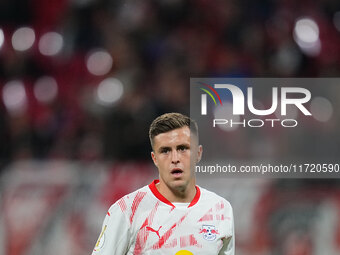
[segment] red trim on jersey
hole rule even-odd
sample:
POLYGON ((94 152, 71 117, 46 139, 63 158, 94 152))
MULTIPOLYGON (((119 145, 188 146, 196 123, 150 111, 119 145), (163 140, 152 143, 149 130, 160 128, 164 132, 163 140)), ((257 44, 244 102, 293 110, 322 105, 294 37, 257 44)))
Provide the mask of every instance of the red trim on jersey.
POLYGON ((196 190, 196 193, 194 198, 191 202, 188 207, 190 207, 196 204, 198 201, 200 197, 201 192, 200 191, 199 187, 197 186, 195 186, 196 190))
POLYGON ((159 180, 155 180, 149 184, 149 187, 152 192, 156 197, 157 198, 164 203, 165 203, 173 207, 175 207, 174 205, 161 194, 156 187, 156 184, 159 183, 159 180))
MULTIPOLYGON (((164 203, 165 203, 173 207, 175 207, 172 203, 163 196, 158 190, 156 186, 157 183, 159 183, 159 180, 155 180, 149 184, 149 187, 152 192, 156 197, 157 198, 164 203)), ((196 190, 196 192, 195 196, 191 202, 188 207, 190 207, 196 204, 198 201, 200 197, 201 192, 198 186, 195 186, 196 190)))

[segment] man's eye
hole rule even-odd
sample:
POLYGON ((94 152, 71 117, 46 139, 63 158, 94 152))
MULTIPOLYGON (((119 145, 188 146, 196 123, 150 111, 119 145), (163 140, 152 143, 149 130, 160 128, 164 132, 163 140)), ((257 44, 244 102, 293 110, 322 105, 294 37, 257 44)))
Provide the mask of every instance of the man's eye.
POLYGON ((181 146, 177 149, 180 151, 185 151, 189 148, 185 146, 181 146))
POLYGON ((169 152, 171 150, 167 149, 163 149, 162 148, 161 153, 165 154, 169 152))

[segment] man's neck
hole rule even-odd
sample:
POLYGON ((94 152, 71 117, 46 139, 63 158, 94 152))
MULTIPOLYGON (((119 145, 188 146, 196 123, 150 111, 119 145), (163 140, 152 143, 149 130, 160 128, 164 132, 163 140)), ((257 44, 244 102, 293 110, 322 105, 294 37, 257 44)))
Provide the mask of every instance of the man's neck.
POLYGON ((187 186, 183 187, 179 187, 176 189, 172 189, 165 184, 165 183, 160 180, 160 181, 156 186, 157 190, 168 200, 172 203, 180 202, 181 203, 190 203, 194 198, 196 194, 196 190, 195 183, 194 181, 188 184, 187 186))

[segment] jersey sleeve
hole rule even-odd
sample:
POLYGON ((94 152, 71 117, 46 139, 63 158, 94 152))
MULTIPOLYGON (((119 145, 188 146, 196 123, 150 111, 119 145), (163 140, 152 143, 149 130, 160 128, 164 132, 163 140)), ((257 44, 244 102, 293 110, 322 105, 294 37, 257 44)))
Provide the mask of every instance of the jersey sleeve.
POLYGON ((232 235, 223 239, 223 246, 219 253, 219 255, 234 255, 235 253, 235 238, 234 221, 232 208, 228 201, 228 208, 229 208, 226 214, 226 218, 229 219, 229 223, 228 226, 225 226, 229 229, 229 233, 232 235))
POLYGON ((101 232, 97 241, 94 249, 91 255, 99 255, 126 254, 128 249, 130 237, 130 225, 125 215, 120 208, 116 202, 115 204, 111 206, 106 215, 103 223, 101 232))

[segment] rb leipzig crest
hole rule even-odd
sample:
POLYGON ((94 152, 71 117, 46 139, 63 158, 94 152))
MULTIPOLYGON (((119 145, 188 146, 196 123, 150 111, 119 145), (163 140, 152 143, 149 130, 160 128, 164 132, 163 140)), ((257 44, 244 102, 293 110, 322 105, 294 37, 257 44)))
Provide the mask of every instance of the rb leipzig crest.
POLYGON ((219 234, 218 231, 214 225, 203 225, 199 233, 202 234, 203 234, 203 238, 208 241, 213 241, 215 240, 217 235, 219 234))

